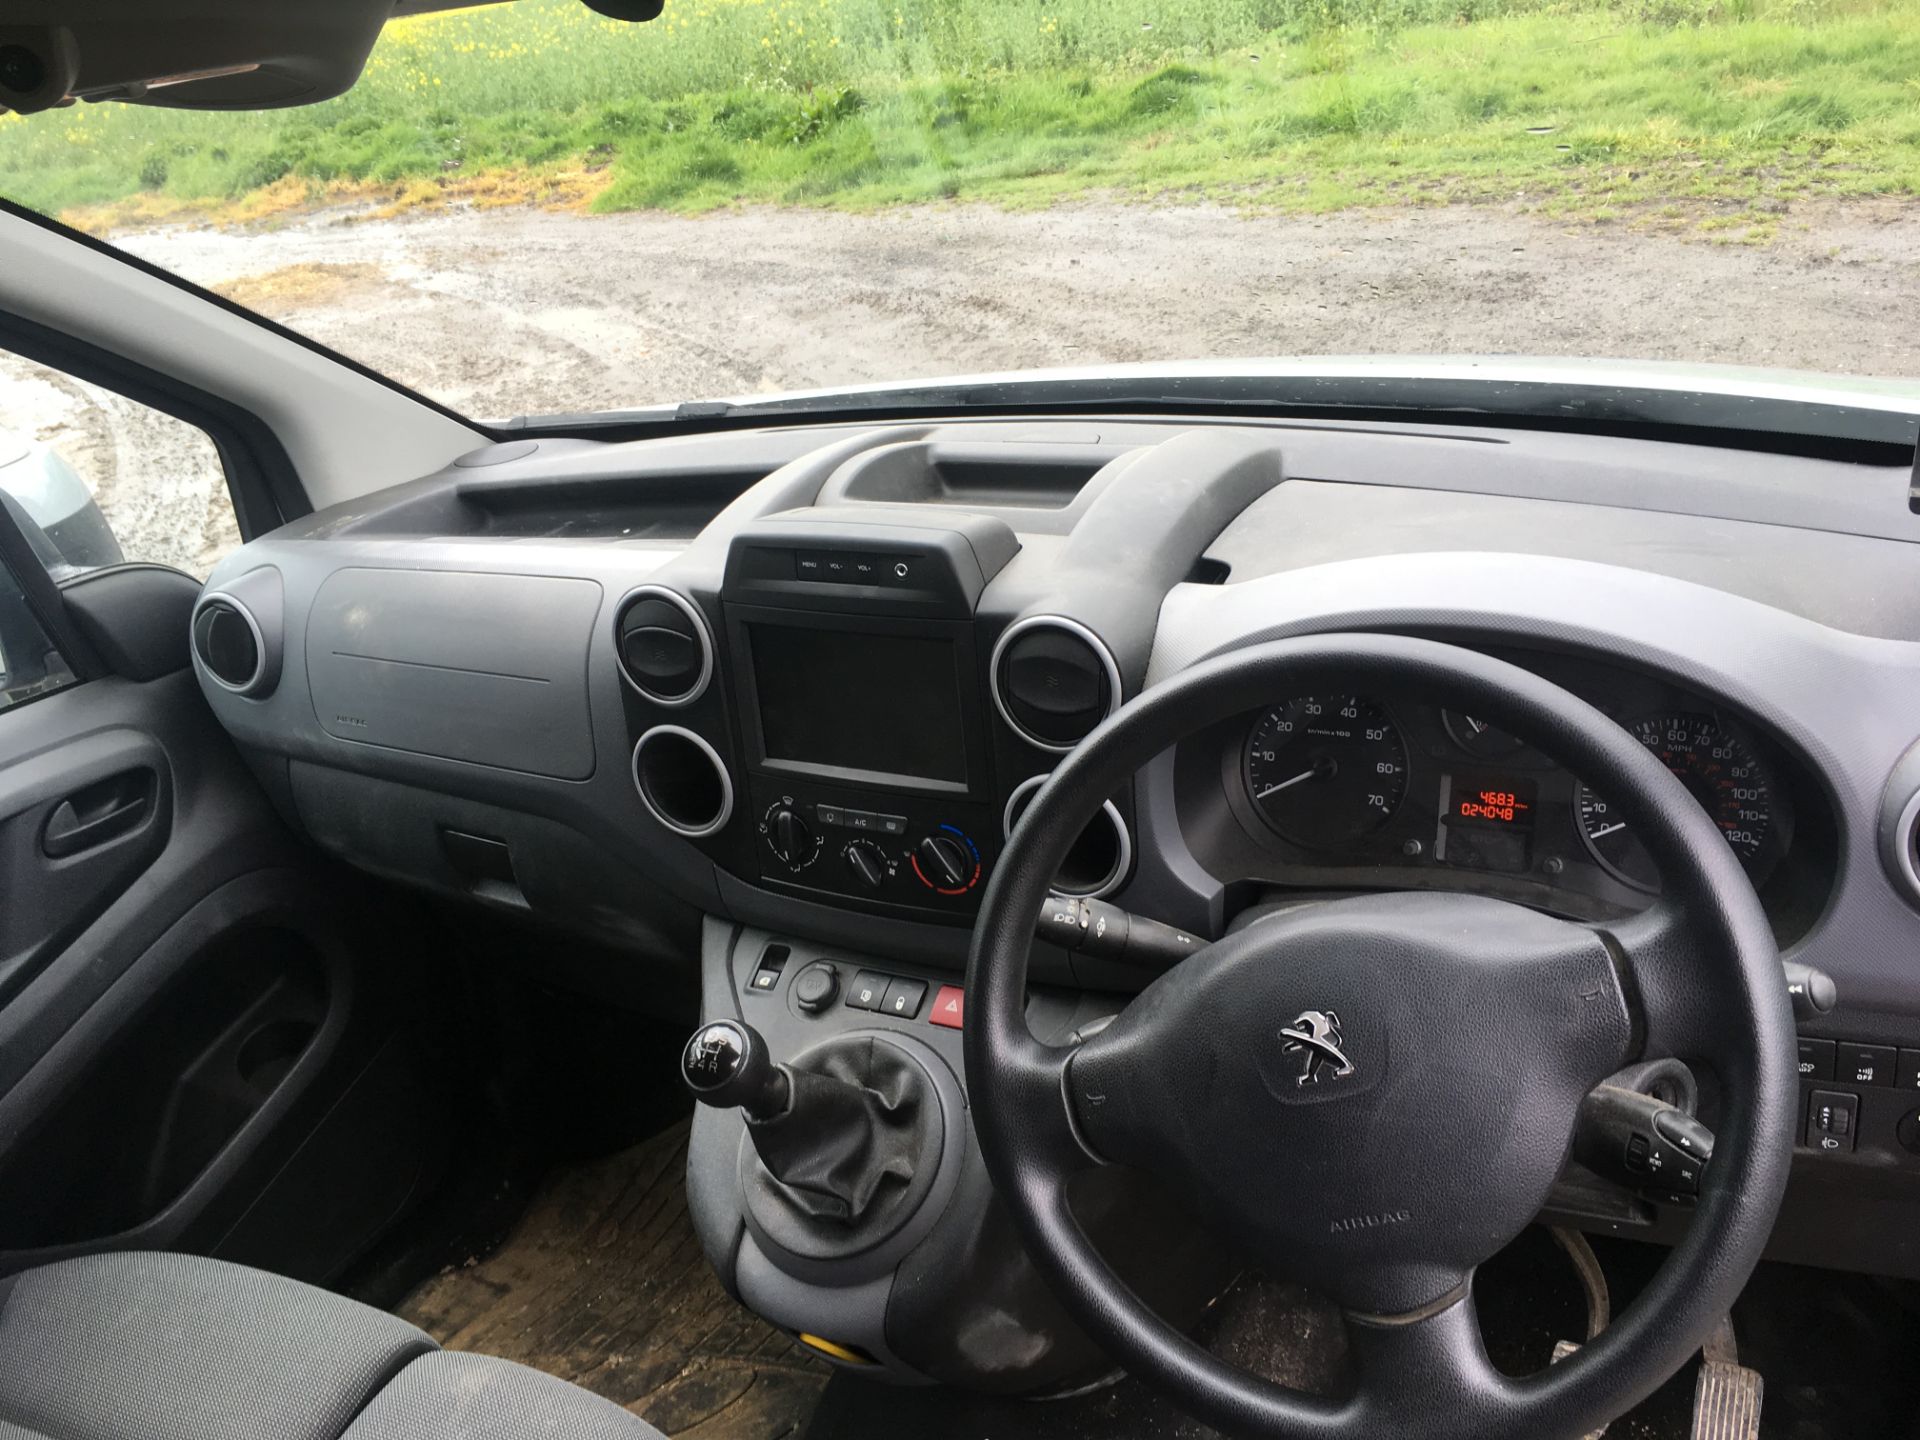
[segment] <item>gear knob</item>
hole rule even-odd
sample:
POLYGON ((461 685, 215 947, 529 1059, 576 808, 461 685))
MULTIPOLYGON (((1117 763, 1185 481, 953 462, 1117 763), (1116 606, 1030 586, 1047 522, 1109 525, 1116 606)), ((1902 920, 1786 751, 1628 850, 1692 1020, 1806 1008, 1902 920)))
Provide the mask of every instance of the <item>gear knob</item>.
POLYGON ((771 1061, 764 1039, 748 1024, 731 1020, 716 1020, 701 1027, 689 1040, 682 1054, 682 1077, 698 1102, 720 1108, 740 1108, 752 1119, 765 1121, 787 1110, 791 1089, 787 1075, 771 1061))

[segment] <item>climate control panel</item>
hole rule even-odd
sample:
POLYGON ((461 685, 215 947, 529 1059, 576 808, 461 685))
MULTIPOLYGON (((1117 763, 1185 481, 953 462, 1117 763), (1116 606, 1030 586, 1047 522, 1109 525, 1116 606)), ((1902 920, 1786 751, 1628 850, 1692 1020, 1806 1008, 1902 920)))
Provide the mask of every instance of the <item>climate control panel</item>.
POLYGON ((752 803, 756 820, 755 855, 763 881, 870 903, 874 906, 969 917, 977 908, 980 891, 997 851, 991 807, 969 802, 917 796, 865 794, 810 783, 754 777, 752 803))

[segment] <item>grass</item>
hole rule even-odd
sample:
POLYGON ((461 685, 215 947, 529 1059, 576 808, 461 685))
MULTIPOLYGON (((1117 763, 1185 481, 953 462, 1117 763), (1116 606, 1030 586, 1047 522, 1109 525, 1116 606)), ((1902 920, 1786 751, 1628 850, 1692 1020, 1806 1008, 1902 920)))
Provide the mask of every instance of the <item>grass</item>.
POLYGON ((1630 212, 1764 241, 1785 204, 1813 195, 1920 195, 1920 0, 1073 0, 670 0, 663 19, 637 28, 603 20, 572 0, 519 0, 516 4, 395 23, 376 48, 360 86, 340 99, 306 109, 219 116, 105 105, 0 120, 0 193, 93 226, 183 215, 249 220, 332 198, 372 199, 388 209, 450 201, 701 210, 741 202, 867 207, 950 197, 1034 204, 1092 190, 1295 209, 1501 199, 1599 220, 1630 212))

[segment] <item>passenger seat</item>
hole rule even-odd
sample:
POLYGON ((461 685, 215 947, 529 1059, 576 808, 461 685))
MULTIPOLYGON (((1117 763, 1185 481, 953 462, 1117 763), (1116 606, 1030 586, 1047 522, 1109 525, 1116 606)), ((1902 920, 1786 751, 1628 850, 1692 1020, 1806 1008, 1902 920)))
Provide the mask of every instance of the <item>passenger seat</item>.
POLYGON ((660 1440, 659 1432, 624 1409, 557 1378, 503 1360, 441 1350, 427 1334, 391 1315, 295 1281, 219 1261, 173 1254, 128 1252, 62 1261, 0 1280, 0 1440, 491 1440, 561 1435, 568 1440, 660 1440))

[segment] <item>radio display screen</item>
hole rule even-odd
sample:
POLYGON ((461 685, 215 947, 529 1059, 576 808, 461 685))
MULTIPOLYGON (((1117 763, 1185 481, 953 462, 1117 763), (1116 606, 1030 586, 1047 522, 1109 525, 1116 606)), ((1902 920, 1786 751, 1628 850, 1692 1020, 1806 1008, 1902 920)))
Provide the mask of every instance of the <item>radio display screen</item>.
POLYGON ((762 740, 766 760, 963 787, 967 784, 967 754, 955 642, 941 637, 847 632, 783 625, 751 624, 748 629, 762 740))

